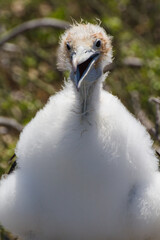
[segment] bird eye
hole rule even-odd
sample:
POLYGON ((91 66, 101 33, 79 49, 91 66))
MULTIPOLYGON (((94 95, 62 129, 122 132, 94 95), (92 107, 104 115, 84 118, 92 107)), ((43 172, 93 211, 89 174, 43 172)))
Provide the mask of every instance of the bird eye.
POLYGON ((69 43, 67 41, 66 46, 69 51, 71 50, 71 47, 69 43))
POLYGON ((95 46, 99 48, 101 45, 101 40, 99 39, 97 39, 95 43, 95 46))

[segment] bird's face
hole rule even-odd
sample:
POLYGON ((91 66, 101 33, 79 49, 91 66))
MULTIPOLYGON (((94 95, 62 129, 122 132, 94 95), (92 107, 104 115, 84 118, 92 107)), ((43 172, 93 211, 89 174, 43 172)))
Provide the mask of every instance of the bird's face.
POLYGON ((103 73, 103 69, 107 64, 111 63, 112 59, 111 39, 100 26, 91 24, 81 24, 75 25, 65 32, 61 39, 61 42, 59 50, 58 65, 60 69, 65 70, 69 70, 71 79, 75 84, 78 90, 80 89, 82 85, 90 85, 94 82, 100 78, 103 73))

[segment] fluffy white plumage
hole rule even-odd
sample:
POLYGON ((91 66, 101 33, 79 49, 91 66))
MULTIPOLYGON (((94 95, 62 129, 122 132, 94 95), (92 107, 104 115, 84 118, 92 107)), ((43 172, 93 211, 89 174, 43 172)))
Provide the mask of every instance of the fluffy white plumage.
POLYGON ((71 79, 65 85, 62 91, 51 97, 47 104, 24 129, 20 137, 16 151, 19 168, 0 183, 0 222, 8 229, 23 239, 50 240, 137 240, 160 240, 160 175, 158 171, 158 162, 152 149, 152 143, 148 134, 144 128, 126 109, 117 98, 102 89, 102 83, 105 76, 102 74, 104 65, 111 62, 111 52, 110 39, 101 27, 90 24, 79 24, 66 31, 61 40, 59 62, 60 67, 71 71, 71 79), (81 46, 80 54, 76 49, 81 46), (100 40, 100 46, 96 42, 100 40), (94 80, 94 76, 99 77, 94 80), (86 47, 90 50, 85 51, 86 47))

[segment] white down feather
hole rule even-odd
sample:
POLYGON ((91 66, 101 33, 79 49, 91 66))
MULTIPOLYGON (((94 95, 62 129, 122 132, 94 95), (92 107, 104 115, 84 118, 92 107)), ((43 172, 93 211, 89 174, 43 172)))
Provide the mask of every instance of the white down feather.
POLYGON ((92 105, 92 112, 85 117, 80 114, 79 96, 72 82, 68 81, 62 91, 51 97, 46 106, 36 114, 35 118, 26 126, 21 134, 16 151, 19 168, 0 182, 0 222, 13 233, 25 239, 48 240, 92 240, 160 240, 160 175, 158 171, 158 161, 154 155, 150 138, 143 126, 131 115, 117 98, 102 89, 102 82, 98 81, 93 94, 92 105))

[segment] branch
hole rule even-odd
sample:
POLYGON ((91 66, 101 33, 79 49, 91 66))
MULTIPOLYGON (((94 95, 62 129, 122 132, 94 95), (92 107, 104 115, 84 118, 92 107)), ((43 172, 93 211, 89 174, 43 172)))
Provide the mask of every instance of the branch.
MULTIPOLYGON (((19 35, 27 31, 38 28, 47 27, 55 28, 60 29, 65 29, 69 28, 70 24, 68 22, 51 18, 39 18, 41 19, 36 19, 25 22, 17 26, 4 34, 4 35, 0 40, 0 47, 4 45, 5 43, 19 35)), ((137 68, 137 67, 141 67, 143 66, 143 62, 142 59, 135 57, 125 57, 127 58, 123 59, 122 63, 120 63, 120 67, 125 66, 137 68)), ((116 64, 109 64, 111 65, 107 65, 104 69, 104 73, 108 71, 110 71, 117 67, 116 64)))
POLYGON ((123 64, 130 67, 134 67, 139 68, 143 66, 144 64, 142 59, 137 57, 133 57, 129 56, 131 57, 127 57, 123 59, 123 64))
POLYGON ((36 28, 47 27, 62 29, 70 28, 69 27, 69 23, 65 21, 55 19, 51 18, 41 18, 39 19, 31 20, 23 23, 17 26, 9 31, 5 33, 4 38, 3 36, 0 40, 0 46, 1 46, 8 41, 12 39, 26 31, 31 30, 36 28))
POLYGON ((151 97, 150 96, 149 101, 151 101, 159 105, 160 105, 160 98, 151 97))
POLYGON ((10 127, 18 131, 19 132, 21 132, 23 128, 21 124, 19 123, 14 119, 6 117, 0 117, 0 125, 3 126, 10 127))
POLYGON ((108 71, 111 71, 118 68, 127 67, 136 68, 140 68, 144 66, 144 63, 142 59, 137 57, 130 57, 132 56, 124 58, 121 62, 119 59, 119 62, 113 63, 110 64, 105 66, 103 71, 104 73, 108 71))

